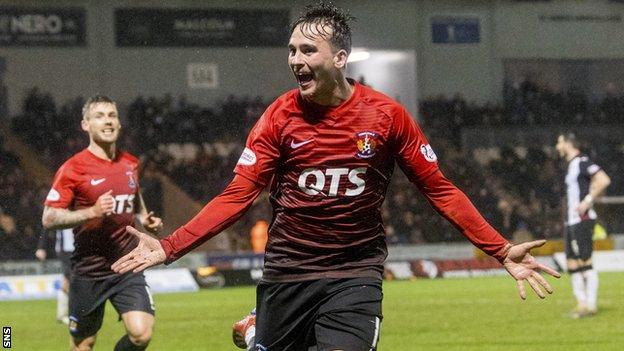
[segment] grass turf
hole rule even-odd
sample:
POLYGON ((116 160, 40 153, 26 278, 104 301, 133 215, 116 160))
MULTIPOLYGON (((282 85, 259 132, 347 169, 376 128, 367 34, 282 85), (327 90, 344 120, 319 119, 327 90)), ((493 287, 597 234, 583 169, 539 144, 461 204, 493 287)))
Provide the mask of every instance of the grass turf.
MULTIPOLYGON (((384 284, 384 313, 379 350, 590 350, 621 350, 624 343, 623 303, 624 273, 602 273, 600 277, 599 314, 591 318, 572 320, 567 314, 574 304, 569 280, 566 275, 561 280, 549 279, 557 291, 543 301, 532 295, 524 302, 517 297, 514 284, 509 277, 490 277, 466 279, 448 279, 388 282, 384 284)), ((157 315, 155 331, 149 350, 237 350, 231 343, 231 325, 251 309, 255 300, 253 287, 203 290, 198 293, 156 295, 157 315)), ((0 303, 0 326, 12 326, 12 350, 68 350, 68 334, 65 327, 55 322, 55 301, 12 301, 0 303)), ((98 336, 96 350, 112 350, 117 340, 123 333, 123 327, 112 306, 108 304, 103 327, 98 336)))

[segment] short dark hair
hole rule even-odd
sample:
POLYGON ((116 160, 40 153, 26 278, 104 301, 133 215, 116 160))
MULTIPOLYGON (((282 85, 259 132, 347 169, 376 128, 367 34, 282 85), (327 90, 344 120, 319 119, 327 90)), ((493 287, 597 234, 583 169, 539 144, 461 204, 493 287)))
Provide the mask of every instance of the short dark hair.
POLYGON ((84 105, 83 104, 82 113, 83 119, 86 119, 87 115, 92 104, 101 103, 109 103, 115 105, 116 105, 115 101, 110 98, 110 97, 103 95, 95 95, 89 98, 88 98, 84 105))
MULTIPOLYGON (((320 25, 323 26, 330 26, 332 30, 330 41, 335 48, 343 49, 349 54, 351 51, 351 29, 348 23, 357 19, 351 15, 346 11, 335 6, 330 2, 321 1, 320 3, 313 5, 307 5, 304 12, 296 19, 291 23, 290 33, 292 34, 298 25, 307 26, 307 27, 320 25)), ((320 35, 329 35, 331 34, 325 31, 320 35)))
POLYGON ((580 150, 582 147, 581 142, 575 133, 571 132, 562 132, 558 134, 564 139, 564 141, 571 143, 573 147, 580 150))

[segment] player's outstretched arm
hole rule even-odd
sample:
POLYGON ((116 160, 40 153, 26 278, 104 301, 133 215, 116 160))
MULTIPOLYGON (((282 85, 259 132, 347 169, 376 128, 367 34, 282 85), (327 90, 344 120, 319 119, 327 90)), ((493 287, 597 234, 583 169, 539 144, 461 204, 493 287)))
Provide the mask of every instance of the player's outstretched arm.
POLYGON ((140 240, 137 247, 127 254, 123 256, 111 266, 112 270, 119 274, 123 274, 130 271, 139 272, 156 265, 163 263, 166 257, 165 253, 159 241, 147 234, 141 232, 130 226, 126 226, 126 232, 135 236, 140 240))
POLYGON ((552 293, 552 289, 538 271, 543 271, 559 279, 560 274, 553 269, 539 263, 528 253, 531 249, 543 245, 546 240, 541 240, 512 245, 487 223, 463 192, 453 185, 439 170, 427 177, 415 183, 433 207, 459 230, 477 247, 503 264, 508 272, 517 282, 521 299, 526 299, 526 292, 524 288, 525 279, 537 294, 542 298, 546 297, 540 287, 544 287, 548 293, 552 293))
POLYGON ((545 298, 545 294, 542 290, 542 286, 550 295, 553 291, 551 286, 547 281, 539 272, 541 271, 559 279, 560 274, 553 269, 545 265, 541 264, 529 253, 531 249, 544 245, 547 240, 538 240, 514 245, 509 248, 505 257, 502 263, 507 271, 516 281, 519 294, 522 299, 526 299, 526 292, 524 282, 528 282, 531 287, 540 298, 545 298))
POLYGON ((131 227, 126 228, 128 233, 135 235, 139 238, 139 246, 116 262, 111 267, 115 272, 124 273, 132 270, 136 272, 163 262, 167 264, 174 261, 219 233, 235 222, 253 203, 264 187, 249 180, 242 176, 236 175, 231 183, 226 188, 223 193, 213 199, 193 218, 174 232, 160 240, 154 238, 131 227))

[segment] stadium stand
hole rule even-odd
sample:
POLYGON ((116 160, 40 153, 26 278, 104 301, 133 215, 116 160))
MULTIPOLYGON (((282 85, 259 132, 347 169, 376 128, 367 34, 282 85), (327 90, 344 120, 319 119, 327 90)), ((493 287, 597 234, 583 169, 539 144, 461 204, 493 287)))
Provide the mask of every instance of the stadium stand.
MULTIPOLYGON (((518 85, 506 85, 504 106, 478 105, 467 102, 458 95, 452 98, 438 97, 426 99, 420 103, 420 116, 423 126, 439 157, 444 159, 444 171, 472 200, 493 225, 511 238, 537 237, 561 238, 563 229, 561 221, 562 166, 552 148, 554 140, 544 140, 542 144, 524 148, 505 146, 490 148, 473 148, 462 144, 462 131, 473 126, 513 126, 576 124, 591 125, 618 124, 624 113, 624 98, 608 94, 600 101, 591 102, 574 92, 554 93, 529 82, 518 85)), ((219 193, 233 177, 232 170, 241 152, 245 135, 266 106, 262 98, 238 98, 230 95, 218 106, 206 107, 187 103, 184 96, 176 97, 166 95, 161 97, 138 97, 122 111, 125 133, 121 144, 129 150, 140 155, 144 166, 142 184, 147 202, 158 212, 162 210, 163 188, 157 172, 163 173, 195 200, 203 204, 219 193)), ((86 146, 86 140, 76 120, 81 113, 83 98, 79 97, 60 105, 47 94, 34 87, 24 101, 22 113, 13 119, 12 129, 39 154, 51 170, 57 167, 68 157, 86 146)), ((390 245, 458 241, 463 239, 447 222, 433 212, 422 196, 410 186, 401 172, 397 173, 389 189, 383 211, 390 245)), ((31 258, 38 231, 39 204, 46 190, 15 183, 27 181, 14 154, 3 152, 2 183, 11 185, 2 187, 2 206, 6 215, 15 219, 17 230, 35 234, 16 236, 23 239, 18 257, 31 258), (8 194, 16 187, 32 190, 20 193, 17 199, 8 194)), ((594 146, 590 153, 614 178, 611 194, 624 194, 621 163, 624 147, 621 141, 611 140, 594 146)), ((250 249, 248 231, 259 220, 270 220, 270 206, 264 195, 231 230, 229 246, 233 251, 250 249)))

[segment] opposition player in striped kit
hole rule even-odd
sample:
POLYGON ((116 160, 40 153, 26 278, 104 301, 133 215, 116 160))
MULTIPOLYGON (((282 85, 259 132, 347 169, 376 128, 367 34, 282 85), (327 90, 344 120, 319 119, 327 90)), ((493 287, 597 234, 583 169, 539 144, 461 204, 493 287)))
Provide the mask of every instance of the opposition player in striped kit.
POLYGON ((594 315, 597 311, 598 275, 592 264, 593 239, 592 239, 596 216, 593 206, 596 199, 603 195, 610 182, 608 175, 597 165, 581 152, 578 138, 572 133, 563 133, 558 136, 556 148, 559 154, 568 164, 565 178, 567 201, 566 211, 565 250, 567 262, 567 269, 571 276, 573 291, 577 301, 577 305, 570 315, 574 318, 579 318, 594 315))
POLYGON ((525 298, 524 281, 528 281, 539 296, 544 297, 543 286, 549 293, 553 290, 538 270, 558 276, 557 272, 536 262, 528 252, 532 248, 542 245, 544 241, 512 245, 484 220, 463 193, 447 180, 438 168, 437 157, 417 124, 403 106, 383 94, 345 77, 345 68, 351 48, 350 16, 332 5, 322 4, 312 7, 293 24, 288 49, 288 63, 299 87, 284 94, 268 107, 249 134, 245 148, 237 164, 233 181, 196 216, 169 236, 159 241, 132 228, 127 230, 141 238, 137 248, 114 264, 113 269, 118 272, 139 271, 162 262, 171 263, 232 224, 247 210, 265 187, 269 185, 274 214, 266 247, 263 278, 257 287, 255 325, 255 350, 331 350, 368 351, 376 349, 382 317, 381 309, 383 264, 387 254, 381 208, 396 162, 413 184, 419 188, 433 206, 477 246, 500 261, 516 281, 521 297, 525 298))
POLYGON ((89 136, 89 146, 70 158, 58 169, 47 197, 42 218, 44 228, 51 229, 73 228, 75 248, 71 257, 71 276, 69 290, 69 329, 71 336, 71 349, 75 351, 87 351, 93 349, 98 331, 102 325, 106 300, 110 301, 123 321, 126 332, 115 346, 114 351, 127 351, 144 350, 151 339, 154 322, 154 303, 143 274, 118 274, 109 268, 112 263, 132 249, 137 242, 136 238, 125 231, 126 226, 133 226, 136 217, 147 231, 156 234, 162 227, 162 220, 146 210, 138 185, 139 160, 132 155, 117 148, 121 126, 116 103, 106 96, 95 96, 87 100, 83 108, 82 128, 89 136))
MULTIPOLYGON (((57 321, 69 325, 68 306, 68 299, 70 276, 71 267, 70 266, 70 260, 71 254, 74 250, 74 241, 73 230, 69 228, 67 229, 54 230, 55 243, 54 248, 57 258, 61 263, 62 273, 63 279, 62 277, 61 285, 57 293, 57 321)), ((48 233, 44 232, 40 237, 35 255, 41 262, 47 259, 47 252, 46 250, 48 237, 48 233)))

